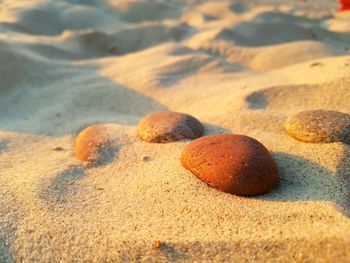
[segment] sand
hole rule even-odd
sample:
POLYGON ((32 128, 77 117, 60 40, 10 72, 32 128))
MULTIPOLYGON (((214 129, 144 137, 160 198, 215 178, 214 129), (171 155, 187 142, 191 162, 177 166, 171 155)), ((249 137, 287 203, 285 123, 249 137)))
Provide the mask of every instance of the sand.
POLYGON ((0 5, 0 213, 0 262, 223 262, 350 262, 350 146, 344 143, 308 144, 293 139, 283 130, 283 123, 289 115, 306 110, 324 109, 350 113, 350 29, 350 12, 336 13, 337 1, 315 0, 302 1, 270 0, 239 1, 161 0, 69 0, 1 0, 0 5), (239 197, 210 188, 181 166, 180 155, 188 141, 160 144, 145 143, 136 136, 137 122, 148 113, 170 110, 191 114, 203 122, 206 134, 225 133, 244 134, 258 139, 271 151, 280 171, 281 184, 270 193, 252 198, 239 197), (102 122, 118 144, 118 151, 111 161, 95 167, 86 166, 75 157, 74 148, 76 135, 85 127, 102 122))

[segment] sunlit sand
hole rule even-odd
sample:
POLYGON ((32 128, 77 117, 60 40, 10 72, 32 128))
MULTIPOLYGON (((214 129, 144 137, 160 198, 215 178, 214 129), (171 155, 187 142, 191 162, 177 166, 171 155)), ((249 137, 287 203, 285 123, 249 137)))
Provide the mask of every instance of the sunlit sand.
POLYGON ((339 4, 334 0, 294 1, 290 0, 222 1, 182 0, 75 0, 2 0, 0 7, 0 262, 323 262, 348 262, 350 258, 350 149, 347 139, 329 143, 327 138, 314 143, 306 143, 289 136, 285 128, 287 118, 303 111, 326 110, 350 114, 350 12, 338 12, 339 4), (279 172, 279 185, 273 177, 273 189, 263 195, 244 197, 220 191, 206 184, 181 165, 181 156, 185 148, 196 136, 168 135, 158 143, 141 140, 137 133, 137 125, 146 115, 162 111, 176 111, 194 116, 204 126, 204 135, 219 134, 240 134, 255 138, 269 150, 279 172), (88 132, 83 129, 98 124, 88 132))

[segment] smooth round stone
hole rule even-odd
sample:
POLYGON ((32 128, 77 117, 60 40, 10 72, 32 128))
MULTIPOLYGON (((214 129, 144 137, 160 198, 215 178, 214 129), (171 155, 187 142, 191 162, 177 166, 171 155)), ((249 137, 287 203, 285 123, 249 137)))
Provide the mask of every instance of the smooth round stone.
POLYGON ((100 124, 97 124, 90 126, 85 129, 79 133, 76 140, 75 149, 76 156, 79 160, 83 162, 94 163, 102 163, 111 158, 111 156, 115 150, 113 145, 109 138, 110 138, 108 130, 104 125, 100 124))
POLYGON ((183 151, 181 159, 182 165, 207 184, 221 191, 243 196, 251 196, 265 193, 277 186, 279 177, 277 167, 270 153, 261 143, 254 139, 247 136, 230 134, 232 135, 211 135, 199 138, 190 143, 183 151))
POLYGON ((309 111, 304 111, 291 116, 287 119, 284 126, 289 135, 294 138, 301 141, 311 143, 322 143, 339 142, 350 143, 350 115, 343 113, 335 111, 319 110, 313 110, 309 111))
POLYGON ((183 139, 194 139, 202 136, 204 130, 202 124, 195 118, 187 114, 175 112, 168 111, 166 112, 159 112, 153 113, 141 119, 138 125, 137 132, 139 137, 143 140, 148 142, 159 143, 165 143, 177 141, 183 139))

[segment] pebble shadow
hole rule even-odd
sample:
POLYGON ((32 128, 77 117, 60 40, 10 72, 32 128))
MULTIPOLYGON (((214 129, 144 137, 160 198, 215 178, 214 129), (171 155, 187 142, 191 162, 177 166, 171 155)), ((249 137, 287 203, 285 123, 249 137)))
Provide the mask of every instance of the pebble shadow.
POLYGON ((285 239, 274 241, 254 241, 245 239, 233 241, 207 241, 201 240, 181 242, 172 242, 162 243, 163 248, 151 250, 148 242, 142 242, 135 240, 125 241, 121 244, 116 244, 118 254, 110 261, 123 262, 217 262, 253 262, 265 262, 267 258, 278 258, 284 262, 289 262, 292 258, 295 262, 299 262, 302 254, 304 260, 312 262, 319 256, 320 250, 322 247, 322 253, 330 258, 336 258, 341 261, 348 257, 349 253, 345 243, 339 238, 331 238, 327 237, 317 242, 311 242, 307 239, 289 239, 287 243, 285 239), (164 251, 169 247, 181 256, 170 257, 164 251))
POLYGON ((6 239, 4 239, 0 237, 0 262, 5 263, 11 263, 15 262, 14 258, 13 258, 11 249, 10 248, 6 243, 6 239))
POLYGON ((80 166, 72 166, 60 173, 49 183, 49 185, 43 187, 41 191, 40 198, 41 198, 49 203, 63 203, 67 202, 68 198, 74 194, 77 190, 76 182, 80 180, 85 177, 84 169, 80 166))
POLYGON ((258 92, 254 92, 246 98, 246 102, 247 102, 249 108, 255 110, 260 109, 264 109, 267 107, 268 103, 266 95, 264 92, 265 91, 256 91, 258 92))
POLYGON ((0 140, 0 155, 5 152, 7 152, 5 151, 9 148, 10 142, 10 140, 6 139, 2 140, 0 140))
POLYGON ((171 262, 173 262, 181 260, 184 260, 189 257, 182 251, 176 248, 177 247, 171 244, 167 243, 165 245, 164 243, 160 249, 161 253, 171 262))
POLYGON ((251 8, 249 6, 242 3, 235 3, 231 5, 230 8, 231 11, 236 14, 243 14, 251 10, 251 8))
POLYGON ((278 166, 280 174, 280 182, 278 187, 265 195, 258 197, 261 199, 276 201, 312 201, 317 200, 332 201, 340 207, 343 213, 349 216, 349 211, 350 207, 349 198, 350 151, 349 149, 346 149, 343 156, 343 159, 339 162, 337 170, 335 173, 316 163, 298 156, 280 152, 274 153, 273 156, 278 166))
POLYGON ((340 205, 344 208, 344 212, 349 218, 350 216, 350 145, 344 144, 344 152, 341 160, 338 164, 336 171, 336 177, 341 178, 343 181, 342 187, 345 194, 343 202, 340 205))
POLYGON ((229 130, 220 126, 207 123, 202 123, 204 127, 204 131, 203 136, 214 134, 230 134, 233 133, 229 130))
POLYGON ((117 146, 115 145, 107 145, 102 147, 101 147, 99 151, 99 156, 97 160, 87 165, 87 168, 92 168, 100 166, 104 166, 111 163, 117 158, 119 150, 117 146))

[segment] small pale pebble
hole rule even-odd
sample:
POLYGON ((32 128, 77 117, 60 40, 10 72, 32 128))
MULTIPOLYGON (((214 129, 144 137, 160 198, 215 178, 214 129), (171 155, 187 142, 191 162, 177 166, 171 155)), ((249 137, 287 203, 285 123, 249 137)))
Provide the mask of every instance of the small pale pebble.
POLYGON ((52 149, 55 151, 64 151, 65 149, 61 147, 56 147, 52 149))
POLYGON ((277 167, 270 153, 261 143, 254 139, 243 135, 222 135, 213 135, 205 136, 195 140, 187 145, 182 154, 181 161, 183 166, 207 184, 221 191, 243 196, 249 196, 262 194, 267 192, 277 186, 279 177, 277 167))
POLYGON ((322 66, 322 63, 318 62, 315 62, 311 64, 310 63, 310 67, 322 66))
POLYGON ((142 159, 143 162, 147 162, 152 160, 152 157, 150 156, 143 156, 142 159))
POLYGON ((172 142, 183 139, 194 139, 202 136, 203 132, 203 127, 201 123, 195 118, 187 114, 175 112, 168 111, 166 112, 159 112, 153 113, 141 119, 138 125, 137 132, 138 136, 143 140, 148 142, 157 143, 165 143, 172 142))
POLYGON ((304 142, 313 143, 319 143, 342 142, 350 144, 350 115, 345 113, 335 111, 321 110, 312 110, 310 111, 305 111, 289 116, 284 125, 284 126, 288 134, 292 137, 296 139, 304 142))

